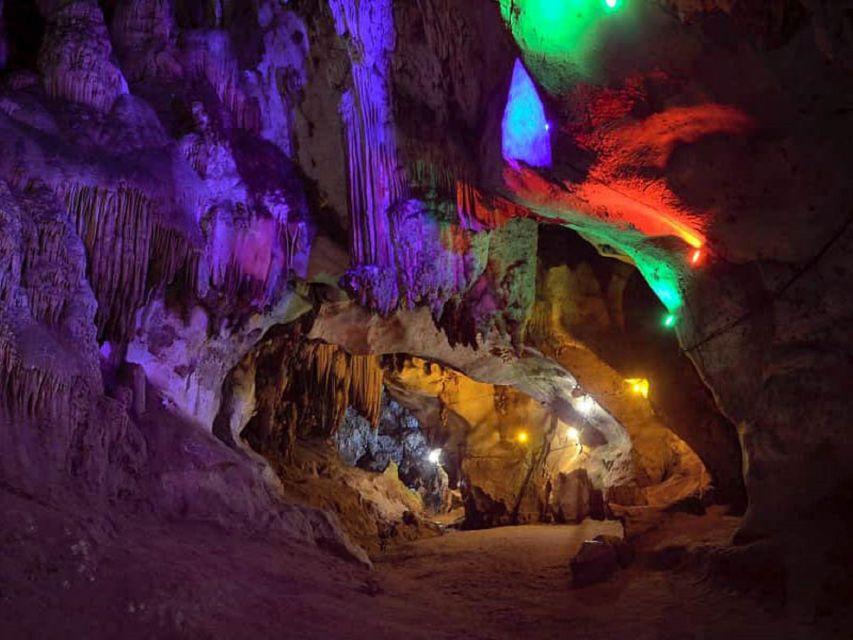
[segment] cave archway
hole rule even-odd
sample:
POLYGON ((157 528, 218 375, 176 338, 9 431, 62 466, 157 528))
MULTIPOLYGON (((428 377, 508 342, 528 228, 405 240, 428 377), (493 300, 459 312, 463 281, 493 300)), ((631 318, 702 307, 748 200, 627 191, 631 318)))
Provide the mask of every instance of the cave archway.
MULTIPOLYGON (((225 404, 236 412, 221 414, 215 432, 220 438, 268 460, 285 485, 305 483, 305 474, 326 479, 318 487, 298 495, 343 514, 354 536, 367 546, 375 532, 366 522, 379 517, 379 532, 392 527, 386 520, 409 511, 428 518, 464 505, 463 527, 474 528, 538 522, 579 522, 585 518, 625 517, 629 509, 661 510, 688 499, 699 509, 705 508, 711 476, 695 451, 657 418, 645 399, 624 388, 622 376, 590 350, 584 349, 583 375, 595 374, 583 384, 558 363, 576 345, 548 343, 543 350, 553 352, 554 360, 530 348, 523 357, 501 352, 474 350, 473 362, 467 348, 449 348, 441 361, 423 356, 424 352, 442 353, 441 331, 425 341, 421 313, 404 317, 413 331, 398 331, 394 344, 373 345, 350 330, 334 342, 319 340, 314 331, 330 331, 330 319, 302 322, 274 329, 232 374, 225 404), (345 469, 355 467, 377 475, 360 475, 345 469), (419 355, 408 355, 405 346, 418 347, 419 355), (613 382, 617 384, 601 392, 601 381, 613 382), (419 495, 407 495, 404 484, 419 495), (371 504, 366 510, 352 504, 371 504), (342 494, 340 482, 350 487, 342 494)), ((337 313, 361 313, 361 308, 345 305, 337 313)), ((535 343, 544 327, 540 323, 530 331, 535 343)), ((551 333, 549 338, 564 341, 564 333, 551 333)), ((373 316, 370 322, 394 322, 373 316)), ((580 362, 572 351, 570 364, 580 362)), ((367 333, 387 337, 390 332, 367 333)))
MULTIPOLYGON (((537 303, 531 335, 533 343, 579 377, 584 385, 605 389, 619 380, 615 373, 624 380, 646 380, 647 408, 656 420, 684 440, 699 456, 711 474, 718 501, 729 504, 735 512, 743 512, 746 498, 742 474, 742 453, 736 428, 719 410, 710 391, 702 381, 692 363, 683 353, 676 337, 661 321, 667 313, 638 270, 626 261, 605 256, 573 230, 560 226, 543 226, 540 231, 537 303)), ((631 415, 632 407, 623 408, 617 393, 612 403, 602 402, 618 416, 631 415)))

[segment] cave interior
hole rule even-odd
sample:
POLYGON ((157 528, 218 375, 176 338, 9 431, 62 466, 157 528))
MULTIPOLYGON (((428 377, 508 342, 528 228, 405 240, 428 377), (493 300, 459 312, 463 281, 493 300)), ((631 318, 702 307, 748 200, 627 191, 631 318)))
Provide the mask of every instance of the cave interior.
POLYGON ((853 295, 853 0, 0 0, 0 635, 6 638, 638 638, 849 638, 853 624, 853 295))

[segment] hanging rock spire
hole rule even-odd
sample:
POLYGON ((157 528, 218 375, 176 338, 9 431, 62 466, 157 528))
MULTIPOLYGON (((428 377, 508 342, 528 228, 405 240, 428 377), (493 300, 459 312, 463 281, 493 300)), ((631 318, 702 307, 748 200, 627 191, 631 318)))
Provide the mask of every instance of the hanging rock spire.
POLYGON ((340 111, 346 137, 351 225, 351 244, 353 264, 349 286, 362 297, 362 302, 388 313, 397 303, 394 252, 390 236, 389 208, 403 197, 405 188, 399 164, 391 111, 390 68, 390 55, 395 43, 392 5, 389 0, 330 0, 329 5, 334 16, 337 34, 347 41, 352 65, 352 88, 342 95, 340 111))

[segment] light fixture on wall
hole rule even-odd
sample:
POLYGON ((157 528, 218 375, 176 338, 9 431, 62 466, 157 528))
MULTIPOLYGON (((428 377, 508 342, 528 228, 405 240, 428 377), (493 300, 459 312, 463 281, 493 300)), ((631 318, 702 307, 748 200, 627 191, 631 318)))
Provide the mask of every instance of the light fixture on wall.
POLYGON ((631 378, 624 381, 635 395, 639 395, 644 398, 648 398, 648 396, 650 385, 648 380, 644 378, 631 378))
POLYGON ((526 444, 529 440, 529 435, 526 431, 522 430, 523 431, 519 431, 516 437, 517 442, 521 444, 526 444))
POLYGON ((703 253, 701 249, 697 249, 691 253, 690 261, 691 265, 695 267, 699 265, 703 257, 703 253))
POLYGON ((438 465, 440 462, 442 451, 441 449, 433 449, 428 453, 427 458, 430 463, 438 465))
POLYGON ((590 395, 585 395, 580 398, 577 404, 577 409, 581 414, 586 416, 590 415, 595 407, 595 402, 590 395))

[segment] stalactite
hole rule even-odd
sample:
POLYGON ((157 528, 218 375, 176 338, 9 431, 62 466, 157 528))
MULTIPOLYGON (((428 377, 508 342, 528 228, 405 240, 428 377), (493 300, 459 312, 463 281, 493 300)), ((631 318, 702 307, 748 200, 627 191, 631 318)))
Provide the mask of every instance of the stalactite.
POLYGON ((408 181, 414 191, 417 186, 425 195, 427 200, 435 200, 443 196, 448 196, 456 192, 460 171, 455 167, 451 167, 440 158, 431 158, 430 149, 419 149, 416 155, 411 153, 415 159, 406 163, 408 181))
POLYGON ((67 291, 69 286, 76 286, 75 277, 79 280, 79 274, 74 274, 70 280, 65 272, 53 265, 65 265, 69 263, 66 253, 66 241, 68 229, 62 220, 43 220, 37 225, 25 225, 25 235, 23 239, 22 282, 27 288, 30 311, 35 319, 50 326, 58 326, 61 322, 67 300, 67 291))
MULTIPOLYGON (((53 421, 63 424, 79 422, 83 418, 81 414, 83 403, 78 396, 88 395, 84 381, 77 379, 65 379, 49 370, 26 365, 21 358, 15 345, 13 336, 0 334, 0 400, 0 412, 5 412, 8 418, 25 421, 38 419, 53 421)), ((0 333, 4 329, 0 325, 0 333)))
POLYGON ((380 418, 384 376, 379 357, 370 355, 353 355, 336 346, 320 342, 306 341, 299 326, 292 326, 274 331, 240 366, 253 376, 254 411, 244 428, 240 428, 241 436, 257 451, 282 464, 288 460, 298 437, 309 439, 332 436, 344 420, 347 410, 350 406, 376 427, 380 418))
POLYGON ((393 12, 390 0, 367 0, 361 3, 350 0, 330 0, 329 5, 333 14, 338 35, 350 39, 353 87, 342 96, 340 112, 345 129, 351 223, 351 252, 354 268, 347 285, 366 303, 386 314, 395 306, 397 299, 394 251, 390 235, 389 208, 405 196, 406 189, 399 164, 391 111, 389 55, 394 46, 393 12))
POLYGON ((132 314, 143 303, 153 224, 150 201, 138 190, 122 185, 115 191, 71 183, 63 188, 63 199, 75 222, 78 234, 83 239, 89 258, 90 280, 99 304, 96 320, 101 336, 124 339, 129 333, 132 314))
POLYGON ((72 217, 78 233, 87 251, 89 277, 98 302, 97 324, 101 338, 124 340, 128 338, 133 327, 133 318, 136 310, 145 303, 150 291, 171 281, 189 254, 188 242, 178 231, 160 226, 156 205, 139 189, 122 183, 114 190, 73 183, 59 185, 58 191, 72 217))
POLYGON ((190 249, 187 239, 184 234, 176 230, 154 225, 152 232, 152 236, 150 244, 151 250, 147 277, 146 290, 151 292, 164 285, 172 282, 180 269, 188 261, 190 249))
POLYGON ((375 265, 381 267, 393 267, 393 249, 391 242, 387 212, 389 207, 402 196, 403 190, 397 167, 392 133, 386 122, 381 121, 382 108, 374 103, 377 83, 370 70, 356 74, 356 89, 344 95, 341 110, 347 134, 347 150, 352 226, 352 241, 353 257, 357 265, 375 265))
POLYGON ((347 407, 351 406, 361 413, 375 426, 378 422, 382 395, 383 373, 376 356, 351 355, 335 346, 322 343, 310 343, 304 347, 302 355, 304 359, 303 371, 306 376, 290 377, 289 385, 300 385, 302 392, 308 394, 309 403, 314 405, 315 409, 325 413, 322 425, 332 434, 344 417, 347 407), (321 401, 318 405, 316 395, 319 390, 321 401))
POLYGON ((84 1, 67 3, 49 16, 47 29, 39 56, 38 65, 43 74, 45 90, 50 97, 65 99, 84 104, 103 112, 108 112, 118 97, 128 93, 128 86, 120 70, 111 61, 112 48, 101 10, 96 3, 84 1))
POLYGON ((179 78, 182 72, 175 47, 176 29, 171 0, 129 0, 117 3, 110 27, 117 54, 121 61, 123 70, 131 82, 152 78, 168 79, 179 78))
POLYGON ((216 92, 218 97, 233 116, 236 127, 259 134, 261 128, 261 119, 260 108, 257 98, 249 95, 244 91, 241 80, 242 74, 236 59, 231 49, 229 32, 224 31, 200 31, 185 34, 187 51, 186 62, 188 70, 195 76, 206 78, 216 92))
POLYGON ((90 342, 94 356, 94 332, 89 326, 95 303, 83 286, 85 258, 82 247, 52 194, 44 187, 31 189, 25 194, 13 191, 0 181, 0 286, 0 409, 16 419, 79 420, 77 394, 85 394, 96 374, 94 359, 87 359, 84 345, 72 359, 47 356, 56 337, 68 331, 74 341, 90 342))
POLYGON ((456 185, 457 210, 460 222, 464 228, 477 231, 495 229, 502 226, 511 220, 515 219, 532 217, 532 213, 527 209, 499 196, 484 193, 473 185, 465 181, 459 180, 456 185))

